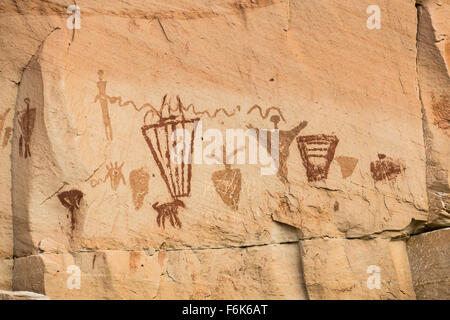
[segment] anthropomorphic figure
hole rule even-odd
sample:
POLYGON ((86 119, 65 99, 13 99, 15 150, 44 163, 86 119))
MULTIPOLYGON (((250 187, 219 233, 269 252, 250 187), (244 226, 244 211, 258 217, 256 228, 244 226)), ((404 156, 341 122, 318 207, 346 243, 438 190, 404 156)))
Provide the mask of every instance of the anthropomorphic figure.
POLYGON ((31 156, 30 144, 36 118, 36 108, 30 108, 30 99, 25 97, 24 101, 27 105, 27 109, 19 113, 18 118, 19 125, 21 130, 22 134, 19 139, 19 154, 24 156, 26 158, 31 156), (22 152, 23 144, 24 146, 24 152, 22 152))
POLYGON ((5 127, 5 133, 3 139, 2 148, 5 148, 8 144, 8 143, 10 140, 12 133, 12 129, 11 127, 7 127, 6 129, 5 127))
POLYGON ((1 136, 5 122, 7 116, 11 109, 9 108, 2 114, 0 114, 0 138, 1 136))
POLYGON ((81 200, 84 196, 82 192, 74 189, 75 190, 66 191, 59 194, 58 193, 58 197, 62 205, 69 210, 70 214, 71 227, 72 231, 76 228, 76 223, 75 210, 79 210, 81 200))
POLYGON ((114 165, 111 162, 109 167, 107 164, 106 167, 108 171, 103 181, 105 183, 108 178, 110 179, 111 187, 114 191, 116 191, 121 181, 125 184, 127 184, 126 183, 122 170, 124 163, 122 163, 119 167, 117 162, 115 162, 114 165))
POLYGON ((103 70, 99 70, 98 72, 98 76, 99 80, 97 83, 97 85, 99 92, 95 99, 95 102, 100 101, 100 105, 102 110, 103 120, 105 129, 106 139, 112 141, 113 139, 113 135, 110 116, 109 113, 109 108, 108 103, 110 98, 109 97, 106 93, 106 88, 107 82, 103 80, 103 74, 104 74, 103 70))
MULTIPOLYGON (((283 183, 287 182, 288 169, 287 166, 287 160, 289 156, 289 149, 293 141, 298 134, 307 126, 307 122, 303 121, 296 126, 290 130, 279 130, 279 168, 277 174, 279 178, 283 183)), ((276 115, 273 115, 270 120, 274 123, 274 128, 278 130, 278 124, 280 121, 280 117, 276 115)), ((269 147, 268 150, 272 150, 269 147)))
MULTIPOLYGON (((288 172, 287 164, 287 160, 289 156, 289 149, 292 143, 295 138, 307 125, 307 121, 302 121, 296 126, 290 130, 279 130, 279 166, 277 176, 283 184, 288 182, 287 178, 288 172)), ((278 129, 278 123, 281 121, 280 116, 274 115, 269 119, 274 125, 274 129, 278 129)), ((270 154, 272 149, 271 146, 271 136, 268 134, 266 151, 270 154)), ((249 126, 249 128, 254 129, 253 126, 249 126)), ((256 129, 258 132, 259 134, 259 129, 256 129)))

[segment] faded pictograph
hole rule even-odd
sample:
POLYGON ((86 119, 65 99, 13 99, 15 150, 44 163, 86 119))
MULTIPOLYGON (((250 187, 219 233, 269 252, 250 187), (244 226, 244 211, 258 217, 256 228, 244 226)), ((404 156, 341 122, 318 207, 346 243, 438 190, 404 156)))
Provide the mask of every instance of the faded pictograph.
MULTIPOLYGON (((180 163, 173 163, 170 156, 177 153, 174 149, 177 143, 176 139, 171 138, 177 134, 177 130, 186 130, 190 133, 190 141, 185 141, 186 136, 182 137, 185 146, 181 151, 181 156, 183 159, 192 158, 194 146, 194 137, 195 123, 200 118, 186 119, 184 115, 183 105, 178 97, 178 115, 170 115, 171 110, 170 106, 168 107, 169 117, 163 117, 162 112, 158 113, 159 119, 157 122, 149 125, 144 125, 141 130, 152 156, 158 167, 162 178, 165 183, 168 190, 173 201, 168 203, 162 204, 154 203, 153 208, 158 212, 157 221, 159 227, 162 223, 163 229, 165 226, 165 219, 168 218, 172 226, 181 228, 182 224, 178 216, 178 208, 186 205, 179 199, 185 197, 189 197, 191 192, 192 166, 191 161, 180 161, 180 163)), ((161 108, 162 109, 166 102, 164 97, 161 108)))
MULTIPOLYGON (((223 202, 229 207, 234 210, 238 210, 238 207, 241 189, 242 184, 242 180, 241 173, 239 169, 231 169, 231 164, 224 163, 225 169, 213 172, 211 179, 216 191, 219 195, 223 202)), ((226 159, 226 149, 224 146, 223 159, 226 159)))
POLYGON ((450 68, 450 39, 447 39, 445 47, 445 55, 447 63, 448 68, 450 68))
POLYGON ((24 101, 27 105, 26 110, 19 112, 18 116, 18 120, 21 131, 21 135, 19 139, 19 155, 24 158, 31 157, 31 151, 30 147, 31 139, 35 123, 36 117, 36 108, 30 108, 30 102, 31 102, 29 98, 25 98, 24 101))
POLYGON ((0 114, 0 136, 1 136, 4 126, 7 116, 11 109, 12 108, 8 108, 4 113, 0 114))
POLYGON ((400 173, 401 175, 405 169, 405 168, 400 161, 389 157, 384 154, 378 154, 378 160, 371 162, 370 167, 371 174, 373 179, 377 182, 382 181, 394 181, 400 173))
POLYGON ((335 212, 338 211, 339 211, 340 205, 338 201, 337 200, 334 202, 333 209, 335 212))
POLYGON ((68 209, 69 213, 67 217, 68 218, 70 219, 71 227, 72 232, 76 229, 77 225, 76 211, 80 209, 80 203, 84 195, 80 190, 73 189, 73 190, 62 192, 58 194, 58 197, 61 203, 64 207, 68 209))
POLYGON ((12 135, 12 130, 14 130, 10 127, 6 127, 3 139, 2 146, 3 150, 7 146, 10 140, 12 135))
POLYGON ((88 180, 92 188, 95 188, 96 187, 103 182, 103 179, 90 178, 89 180, 88 180))
POLYGON ((95 98, 95 102, 99 101, 101 107, 106 137, 107 140, 113 140, 113 133, 109 111, 109 107, 108 102, 112 100, 106 93, 107 82, 102 79, 104 74, 103 70, 98 70, 98 79, 97 86, 99 93, 95 98))
POLYGON ((267 118, 272 110, 276 110, 283 121, 286 121, 280 108, 276 107, 270 107, 265 110, 265 113, 260 106, 256 105, 253 106, 253 107, 249 109, 247 113, 248 115, 252 113, 254 110, 258 110, 259 114, 260 115, 262 119, 267 119, 267 118))
POLYGON ((340 157, 336 157, 335 161, 338 163, 341 169, 342 178, 346 179, 352 175, 355 169, 358 162, 358 159, 352 157, 344 156, 338 156, 340 157))
POLYGON ((306 169, 307 178, 309 182, 319 181, 327 179, 330 165, 334 157, 335 150, 340 139, 333 135, 317 134, 319 135, 298 136, 297 142, 303 164, 306 169))
MULTIPOLYGON (((7 116, 9 113, 11 109, 12 108, 8 108, 6 111, 1 114, 0 115, 0 138, 1 138, 3 131, 3 130, 7 116)), ((9 127, 8 126, 5 130, 4 136, 3 139, 2 148, 5 148, 7 144, 9 141, 11 134, 11 130, 13 130, 9 127)))
POLYGON ((126 182, 124 176, 122 172, 122 169, 124 165, 124 161, 119 167, 118 162, 112 163, 111 161, 110 165, 106 165, 107 173, 102 182, 106 182, 109 178, 111 187, 115 192, 117 190, 121 181, 126 186, 126 182))
POLYGON ((431 97, 432 99, 432 107, 434 118, 433 124, 439 128, 443 130, 446 135, 450 136, 450 96, 442 95, 437 98, 433 93, 431 97))
MULTIPOLYGON (((146 111, 144 118, 144 124, 146 118, 150 115, 154 116, 156 115, 162 118, 164 109, 166 109, 170 112, 179 110, 179 106, 171 109, 170 101, 167 102, 167 94, 164 96, 162 105, 159 109, 155 108, 152 103, 146 102, 139 106, 132 100, 126 100, 119 96, 109 96, 106 91, 107 89, 107 81, 103 80, 104 72, 103 70, 98 70, 98 80, 97 82, 98 94, 95 98, 94 102, 99 101, 101 108, 103 117, 103 121, 105 129, 106 139, 112 141, 113 139, 113 130, 111 120, 109 106, 116 103, 120 107, 124 107, 131 106, 136 112, 146 111)), ((182 105, 180 111, 185 112, 190 112, 195 115, 204 115, 210 118, 216 118, 221 112, 227 117, 231 117, 240 111, 240 106, 237 106, 230 112, 223 108, 218 108, 212 113, 207 110, 197 111, 192 103, 186 106, 182 105)))
POLYGON ((134 206, 137 211, 143 206, 143 202, 145 198, 149 191, 149 182, 150 176, 148 172, 143 168, 142 168, 131 171, 129 177, 129 181, 132 192, 132 197, 134 206))

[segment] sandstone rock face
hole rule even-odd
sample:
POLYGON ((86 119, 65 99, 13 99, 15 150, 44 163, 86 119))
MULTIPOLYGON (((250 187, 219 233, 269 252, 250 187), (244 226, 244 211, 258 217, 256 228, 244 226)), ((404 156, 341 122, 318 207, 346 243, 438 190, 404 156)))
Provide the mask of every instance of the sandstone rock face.
POLYGON ((0 300, 51 300, 46 296, 42 295, 31 292, 21 291, 12 292, 10 291, 6 291, 0 290, 0 300))
POLYGON ((43 292, 55 299, 186 299, 245 299, 249 297, 257 299, 306 299, 306 294, 301 276, 300 253, 296 243, 258 246, 246 248, 228 248, 155 251, 104 251, 68 253, 62 254, 48 253, 16 259, 14 284, 16 289, 26 287, 36 292, 43 292), (66 283, 71 281, 65 270, 72 265, 79 266, 81 275, 80 288, 76 289, 66 283))
POLYGON ((450 259, 449 253, 450 249, 449 241, 450 237, 450 229, 448 228, 415 236, 408 240, 407 245, 407 250, 409 258, 411 262, 411 270, 414 288, 418 299, 450 299, 450 277, 449 273, 450 259))
POLYGON ((2 187, 0 195, 0 289, 35 292, 57 299, 414 299, 421 296, 414 273, 422 255, 405 249, 407 237, 430 229, 449 226, 448 134, 449 52, 449 1, 380 1, 381 28, 368 28, 371 1, 225 0, 216 2, 176 0, 164 1, 79 1, 81 29, 68 29, 70 0, 20 2, 9 0, 0 3, 0 97, 0 150, 2 187), (267 145, 257 144, 258 153, 278 160, 278 171, 263 175, 269 163, 251 163, 252 145, 215 147, 211 141, 218 132, 228 143, 228 129, 252 130, 260 139, 268 129, 279 129, 267 145), (180 164, 172 159, 179 128, 193 134, 186 139, 193 164, 180 164), (214 162, 222 155, 238 158, 244 152, 243 163, 214 162), (268 146, 279 145, 278 154, 268 146))
POLYGON ((436 226, 448 226, 450 219, 450 212, 449 181, 448 171, 450 164, 449 158, 450 148, 449 140, 450 134, 450 57, 447 50, 449 41, 450 25, 447 19, 450 13, 450 9, 448 1, 441 3, 429 1, 424 1, 418 8, 417 58, 417 62, 419 96, 423 107, 425 148, 427 163, 427 183, 430 215, 429 213, 428 224, 436 226))
POLYGON ((12 276, 13 260, 11 259, 0 259, 0 288, 7 290, 11 290, 12 288, 12 276))
POLYGON ((318 239, 302 241, 302 252, 306 285, 307 291, 311 299, 415 299, 415 294, 412 285, 408 258, 406 254, 404 241, 392 241, 384 239, 369 240, 351 239, 318 239), (368 279, 373 273, 375 268, 380 277, 380 287, 369 291, 368 279))

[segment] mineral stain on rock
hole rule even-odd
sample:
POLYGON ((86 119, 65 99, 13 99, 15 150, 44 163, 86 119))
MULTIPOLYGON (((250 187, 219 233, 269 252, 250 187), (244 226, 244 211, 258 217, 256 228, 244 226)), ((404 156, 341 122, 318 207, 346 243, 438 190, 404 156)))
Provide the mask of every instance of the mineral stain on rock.
POLYGON ((339 202, 337 201, 335 201, 334 206, 333 208, 335 212, 339 210, 339 202))
POLYGON ((444 95, 437 98, 433 94, 432 99, 432 108, 434 116, 434 125, 438 126, 438 128, 442 129, 448 135, 450 135, 448 131, 450 128, 450 98, 444 95))
POLYGON ((137 211, 143 206, 143 202, 145 198, 149 191, 149 182, 150 176, 148 172, 143 168, 131 171, 129 177, 130 185, 132 192, 133 203, 137 211))
POLYGON ((376 182, 386 180, 390 181, 395 179, 398 175, 402 173, 405 169, 400 163, 399 161, 386 156, 385 154, 378 154, 379 160, 370 163, 370 169, 373 178, 376 182))
POLYGON ((445 55, 447 63, 447 67, 450 71, 450 41, 449 39, 446 43, 445 50, 445 55))
POLYGON ((135 271, 138 269, 140 260, 141 258, 140 252, 131 252, 130 255, 129 268, 131 271, 135 271))
POLYGON ((161 267, 162 265, 163 267, 164 263, 166 256, 166 252, 162 252, 162 251, 158 253, 158 263, 159 263, 161 267))

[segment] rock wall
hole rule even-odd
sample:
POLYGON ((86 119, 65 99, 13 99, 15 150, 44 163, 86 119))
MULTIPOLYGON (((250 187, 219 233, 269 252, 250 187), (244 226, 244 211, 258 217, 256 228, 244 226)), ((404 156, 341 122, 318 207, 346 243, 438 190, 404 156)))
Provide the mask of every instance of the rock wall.
POLYGON ((38 294, 31 292, 15 291, 17 292, 6 291, 0 290, 0 300, 49 300, 49 298, 43 295, 38 294))
POLYGON ((450 276, 449 271, 450 259, 448 254, 449 250, 449 246, 450 228, 438 230, 414 236, 407 241, 407 250, 409 258, 411 262, 411 270, 413 283, 416 293, 417 299, 447 299, 450 295, 450 276))
MULTIPOLYGON (((0 289, 36 292, 57 299, 236 299, 406 299, 427 298, 417 277, 421 252, 411 253, 409 236, 449 226, 449 135, 450 1, 379 0, 381 29, 368 29, 370 0, 277 0, 165 1, 99 1, 79 0, 81 29, 67 27, 69 1, 4 1, 0 5, 0 97, 0 146, 2 189, 0 196, 0 289), (250 164, 251 146, 223 150, 227 156, 246 153, 243 163, 224 164, 212 163, 223 151, 213 148, 211 128, 226 136, 226 129, 252 129, 261 137, 265 129, 278 129, 279 167, 275 174, 264 175, 267 164, 250 164), (195 130, 191 143, 192 157, 200 153, 200 161, 180 166, 170 160, 172 132, 179 128, 195 130)), ((271 149, 259 143, 259 154, 271 149)), ((449 298, 448 291, 431 297, 449 298)), ((448 260, 448 245, 442 257, 448 260)))

